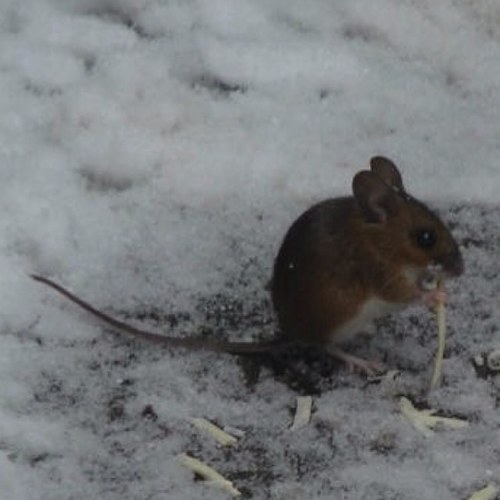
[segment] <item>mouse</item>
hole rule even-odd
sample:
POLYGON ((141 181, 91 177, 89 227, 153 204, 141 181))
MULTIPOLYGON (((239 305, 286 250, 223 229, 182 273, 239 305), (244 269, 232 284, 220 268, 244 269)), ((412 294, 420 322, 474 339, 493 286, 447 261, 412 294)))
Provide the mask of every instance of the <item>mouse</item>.
POLYGON ((352 195, 327 199, 310 207, 295 220, 285 234, 274 261, 272 276, 269 287, 278 327, 276 336, 266 341, 242 342, 190 337, 174 337, 137 328, 100 310, 51 279, 33 274, 32 279, 47 285, 114 329, 157 344, 194 350, 201 349, 234 354, 246 354, 279 351, 292 346, 316 346, 346 363, 348 370, 373 375, 384 369, 381 363, 356 357, 344 351, 341 345, 364 329, 371 321, 417 303, 433 306, 446 299, 445 281, 460 276, 464 271, 464 262, 458 244, 441 218, 425 204, 406 192, 399 169, 393 161, 383 156, 376 156, 370 159, 370 168, 356 173, 352 181, 352 195))

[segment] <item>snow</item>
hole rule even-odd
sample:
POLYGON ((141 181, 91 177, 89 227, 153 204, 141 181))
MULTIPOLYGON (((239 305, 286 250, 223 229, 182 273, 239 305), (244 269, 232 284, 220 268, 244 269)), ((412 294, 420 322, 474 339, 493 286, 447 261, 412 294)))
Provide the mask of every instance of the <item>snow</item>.
POLYGON ((0 5, 0 324, 2 348, 0 352, 0 496, 7 500, 221 498, 223 493, 194 479, 175 459, 183 451, 206 461, 232 480, 246 498, 301 499, 464 499, 490 482, 500 484, 499 377, 477 375, 471 357, 499 347, 499 249, 500 9, 496 2, 384 0, 373 1, 291 0, 3 0, 0 5), (30 280, 30 272, 51 276, 104 309, 147 328, 182 335, 204 334, 241 340, 273 335, 274 325, 266 287, 276 250, 287 227, 306 207, 323 198, 349 193, 352 176, 376 154, 387 154, 401 167, 408 191, 438 208, 464 249, 467 274, 451 284, 444 386, 429 396, 425 393, 437 340, 434 317, 420 308, 380 321, 373 339, 355 343, 354 352, 381 358, 402 374, 391 383, 369 384, 323 356, 291 354, 276 360, 246 360, 226 355, 163 350, 115 336, 48 289, 30 280), (419 434, 397 410, 397 396, 405 394, 417 403, 470 421, 467 430, 438 430, 431 440, 419 434), (236 448, 224 450, 189 424, 188 417, 202 417, 246 431, 236 448), (296 433, 289 430, 298 393, 314 396, 311 424, 296 433))

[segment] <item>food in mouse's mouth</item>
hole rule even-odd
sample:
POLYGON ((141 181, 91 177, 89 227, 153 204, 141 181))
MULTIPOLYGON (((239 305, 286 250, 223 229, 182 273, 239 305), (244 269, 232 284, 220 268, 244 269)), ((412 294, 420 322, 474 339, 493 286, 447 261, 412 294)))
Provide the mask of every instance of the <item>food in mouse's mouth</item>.
POLYGON ((418 285, 421 290, 426 291, 430 291, 436 289, 438 285, 442 272, 439 266, 430 266, 421 273, 418 279, 418 285))

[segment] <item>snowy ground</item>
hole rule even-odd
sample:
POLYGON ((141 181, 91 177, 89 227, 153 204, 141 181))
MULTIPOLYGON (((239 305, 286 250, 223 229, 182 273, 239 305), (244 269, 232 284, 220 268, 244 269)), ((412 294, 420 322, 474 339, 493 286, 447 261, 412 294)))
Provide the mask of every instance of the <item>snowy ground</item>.
POLYGON ((500 6, 496 1, 450 0, 350 0, 0 0, 0 303, 1 307, 0 486, 2 500, 140 500, 222 498, 224 493, 197 480, 177 462, 177 455, 185 451, 211 464, 232 480, 246 498, 375 500, 464 499, 489 483, 500 483, 500 377, 478 376, 470 360, 476 354, 499 346, 500 168, 500 6), (380 357, 403 373, 393 384, 370 384, 317 354, 250 360, 208 353, 187 354, 134 343, 106 332, 90 318, 26 276, 32 271, 51 276, 105 309, 144 326, 181 335, 207 334, 249 339, 274 333, 272 313, 265 288, 274 256, 286 228, 301 211, 319 199, 348 192, 352 176, 375 154, 387 154, 401 166, 409 191, 439 208, 463 246, 468 273, 451 285, 444 386, 429 397, 426 392, 430 365, 436 346, 434 317, 418 308, 380 322, 372 342, 359 341, 352 350, 380 357), (432 440, 422 435, 398 412, 397 397, 403 393, 419 405, 470 421, 468 429, 438 431, 432 440), (186 420, 195 415, 245 430, 245 437, 233 449, 223 450, 186 420), (301 432, 289 431, 297 394, 314 395, 312 423, 301 432))

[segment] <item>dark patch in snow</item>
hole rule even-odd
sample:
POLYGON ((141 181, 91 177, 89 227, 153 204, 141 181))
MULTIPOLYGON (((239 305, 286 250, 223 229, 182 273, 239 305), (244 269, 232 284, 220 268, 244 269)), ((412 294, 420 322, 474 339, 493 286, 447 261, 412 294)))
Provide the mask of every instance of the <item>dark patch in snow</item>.
POLYGON ((105 22, 123 25, 127 28, 130 29, 141 39, 150 40, 155 38, 152 34, 147 32, 140 24, 135 21, 133 8, 129 10, 132 11, 127 13, 125 9, 121 9, 116 5, 104 5, 106 4, 88 10, 86 14, 90 16, 94 16, 105 22))
POLYGON ((131 189, 135 185, 135 181, 123 175, 115 175, 105 170, 99 170, 98 168, 87 166, 79 169, 79 173, 85 182, 85 188, 89 191, 93 191, 103 193, 114 192, 112 191, 121 192, 131 189))
POLYGON ((216 94, 225 96, 234 93, 244 93, 247 91, 247 87, 241 84, 229 82, 224 81, 215 76, 209 75, 201 75, 191 81, 194 88, 203 88, 216 93, 216 94))

